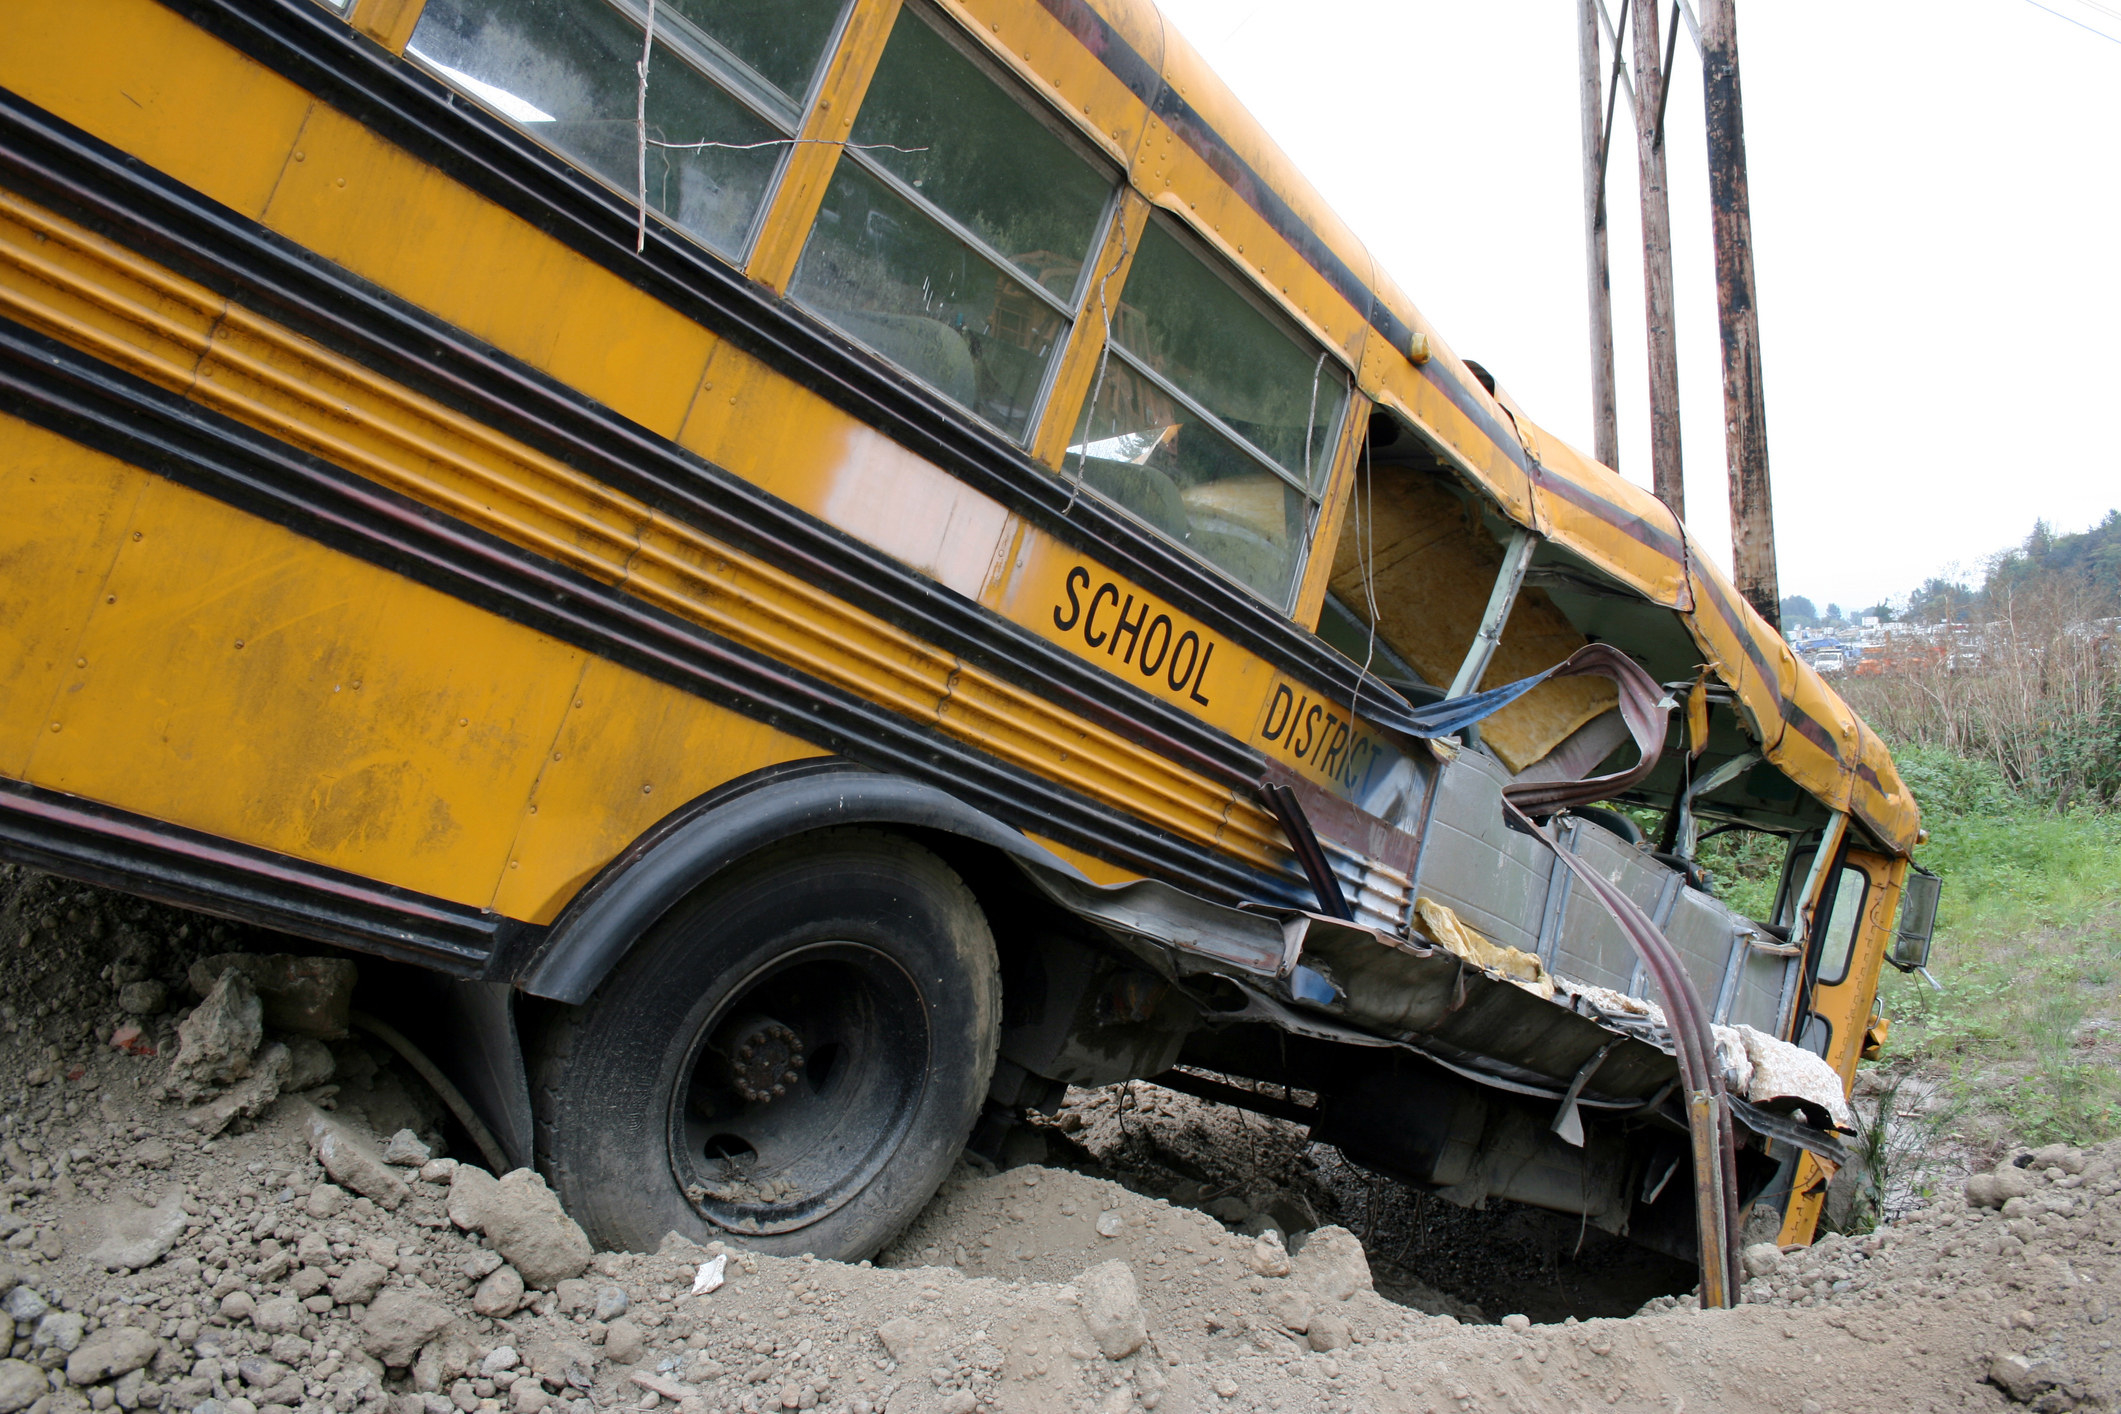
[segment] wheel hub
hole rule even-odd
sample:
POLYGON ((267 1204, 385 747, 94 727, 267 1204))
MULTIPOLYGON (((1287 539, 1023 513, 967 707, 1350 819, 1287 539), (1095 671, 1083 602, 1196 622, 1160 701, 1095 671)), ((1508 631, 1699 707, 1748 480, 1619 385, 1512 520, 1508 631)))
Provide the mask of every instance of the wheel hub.
POLYGON ((769 1018, 750 1017, 733 1025, 727 1045, 732 1087, 739 1097, 750 1103, 761 1103, 782 1097, 799 1080, 807 1056, 801 1036, 787 1025, 769 1018))

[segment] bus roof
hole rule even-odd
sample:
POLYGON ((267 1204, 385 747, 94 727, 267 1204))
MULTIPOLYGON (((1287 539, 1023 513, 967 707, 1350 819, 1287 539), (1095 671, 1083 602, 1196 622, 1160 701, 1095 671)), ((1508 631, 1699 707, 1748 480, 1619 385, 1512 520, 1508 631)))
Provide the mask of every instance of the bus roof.
POLYGON ((1677 518, 1654 496, 1536 425, 1499 389, 1492 394, 1445 342, 1183 36, 1146 0, 949 0, 1013 67, 1059 97, 1106 150, 1126 163, 1132 183, 1155 204, 1174 211, 1347 363, 1364 393, 1419 427, 1506 516, 1681 618, 1715 677, 1729 687, 1768 760, 1829 809, 1850 811, 1885 848, 1904 855, 1917 843, 1918 810, 1879 738, 1742 598, 1677 518), (1059 63, 1032 62, 1068 52, 1059 63))

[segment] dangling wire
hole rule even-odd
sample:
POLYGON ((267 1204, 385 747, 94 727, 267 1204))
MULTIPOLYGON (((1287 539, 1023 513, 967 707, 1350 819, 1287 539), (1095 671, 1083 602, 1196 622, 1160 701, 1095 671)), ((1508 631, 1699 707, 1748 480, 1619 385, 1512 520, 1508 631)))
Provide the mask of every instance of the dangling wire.
POLYGON ((918 154, 932 150, 929 146, 909 147, 886 143, 857 143, 845 140, 820 138, 776 138, 743 143, 735 143, 707 140, 684 143, 647 139, 648 146, 663 150, 694 151, 709 149, 745 151, 774 147, 804 145, 829 145, 857 151, 887 150, 907 154, 918 154))
POLYGON ((636 128, 637 132, 637 181, 636 198, 637 214, 636 253, 644 253, 647 210, 646 199, 646 163, 648 143, 645 116, 649 69, 657 0, 647 0, 643 52, 637 68, 636 128))
POLYGON ((1369 632, 1366 652, 1350 708, 1351 720, 1359 707, 1360 694, 1374 661, 1379 616, 1375 588, 1374 465, 1372 459, 1372 440, 1366 427, 1363 438, 1360 484, 1357 488, 1356 529, 1358 558, 1369 632))
POLYGON ((1130 255, 1126 216, 1123 208, 1118 215, 1120 250, 1110 268, 1105 271, 1098 282, 1097 297, 1103 332, 1103 339, 1098 368, 1085 418, 1084 442, 1077 453, 1075 474, 1071 479, 1071 493, 1063 514, 1072 512, 1080 493, 1086 468, 1087 452, 1094 430, 1095 417, 1104 383, 1112 345, 1112 324, 1106 297, 1108 280, 1125 265, 1130 255))
POLYGON ((1307 494, 1311 489, 1312 445, 1315 438, 1316 416, 1319 385, 1327 353, 1322 349, 1314 369, 1314 378, 1311 388, 1310 405, 1305 426, 1304 457, 1304 487, 1307 494))

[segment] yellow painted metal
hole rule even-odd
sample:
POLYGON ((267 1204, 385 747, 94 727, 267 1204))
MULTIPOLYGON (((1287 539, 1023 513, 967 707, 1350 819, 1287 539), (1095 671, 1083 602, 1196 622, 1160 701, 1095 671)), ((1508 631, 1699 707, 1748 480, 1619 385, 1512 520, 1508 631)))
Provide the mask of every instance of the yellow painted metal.
POLYGON ((9 0, 0 48, 0 85, 123 150, 148 167, 168 172, 245 216, 259 217, 281 175, 296 133, 312 103, 310 95, 151 0, 103 0, 88 6, 73 0, 9 0))
MULTIPOLYGON (((1870 1035, 1870 1019, 1909 864, 1908 858, 1852 849, 1843 857, 1845 865, 1862 871, 1869 885, 1863 913, 1841 981, 1816 987, 1809 1012, 1827 1021, 1831 1033, 1824 1058, 1842 1079, 1845 1091, 1853 1085, 1856 1070, 1870 1035)), ((1831 1177, 1825 1166, 1807 1154, 1801 1154, 1780 1240, 1784 1243, 1810 1243, 1824 1204, 1824 1182, 1831 1177)), ((1830 857, 1846 836, 1845 830, 1831 831, 1823 845, 1830 857)), ((1807 1020, 1793 1017, 1792 1030, 1801 1032, 1807 1020)))
MULTIPOLYGON (((799 579, 665 517, 553 459, 383 378, 11 194, 0 193, 0 305, 13 317, 426 504, 631 593, 738 642, 1201 844, 1220 843, 1269 868, 1280 862, 1271 834, 1231 830, 1230 819, 1268 818, 1227 790, 1105 728, 1087 723, 799 579)), ((1226 678, 1211 661, 1217 692, 1226 678)))
MULTIPOLYGON (((697 420, 691 410, 718 343, 708 332, 362 128, 150 0, 107 0, 87 11, 52 0, 20 0, 0 55, 0 82, 166 172, 669 436, 697 420)), ((1184 42, 1168 34, 1148 0, 1101 0, 1097 8, 1310 229, 1309 238, 1367 281, 1378 303, 1428 338, 1432 357, 1424 369, 1368 334, 1368 311, 1355 309, 1178 134, 1150 115, 1132 136, 1139 99, 1121 93, 1074 36, 1024 0, 949 0, 974 37, 1030 78, 1088 138, 1128 161, 1131 183, 1152 200, 1184 215, 1292 316, 1341 352, 1366 393, 1423 429, 1510 516, 1683 614, 1764 731, 1768 758, 1830 806, 1847 802, 1890 848, 1905 851, 1918 829, 1914 808, 1881 747, 1802 664, 1789 663, 1787 700, 1818 721, 1832 747, 1772 725, 1781 714, 1774 688, 1744 667, 1756 653, 1782 678, 1785 646, 1745 605, 1697 604, 1687 592, 1688 556, 1644 541, 1643 526, 1670 533, 1640 492, 1606 469, 1573 454, 1475 385, 1461 363, 1184 42), (1498 436, 1537 449, 1541 496, 1498 436)), ((1061 404, 1051 420, 1068 424, 1075 409, 1061 404)), ((767 441, 782 431, 752 424, 767 441)))
POLYGON ((269 227, 545 371, 666 438, 677 433, 717 338, 672 309, 334 110, 319 104, 304 127, 286 174, 263 217, 269 227))
POLYGON ((1824 1207, 1826 1188, 1832 1176, 1825 1165, 1808 1152, 1799 1152, 1794 1169, 1790 1199, 1785 1208, 1785 1219, 1777 1238, 1778 1246, 1807 1245, 1814 1239, 1819 1217, 1824 1207))
POLYGON ((588 658, 523 807, 508 862, 492 901, 496 912, 536 923, 549 923, 595 873, 670 812, 723 782, 771 765, 821 754, 815 745, 599 658, 588 658))
POLYGON ((1110 327, 1119 318, 1121 294, 1150 211, 1147 203, 1131 189, 1120 192, 1120 206, 1094 259, 1092 281, 1082 313, 1069 334, 1044 405, 1040 426, 1030 446, 1034 458, 1067 476, 1065 458, 1090 397, 1094 394, 1110 327))
POLYGON ((358 0, 350 18, 354 27, 394 54, 403 54, 428 0, 358 0))
POLYGON ((1897 912, 1908 860, 1853 848, 1846 854, 1846 864, 1863 872, 1869 884, 1864 909, 1842 981, 1816 988, 1811 1010, 1831 1024, 1831 1038, 1825 1058, 1847 1085, 1852 1085, 1865 1041, 1867 1026, 1897 912))
MULTIPOLYGON (((1909 862, 1905 857, 1850 850, 1845 863, 1863 871, 1870 885, 1863 915, 1842 982, 1818 987, 1814 993, 1812 1011, 1827 1020, 1832 1029, 1825 1058, 1849 1088, 1869 1035, 1869 1021, 1909 862)), ((1826 1182, 1832 1175, 1808 1153, 1800 1155, 1790 1201, 1778 1241, 1785 1244, 1812 1242, 1824 1204, 1826 1182)))
POLYGON ((0 486, 29 516, 4 518, 11 647, 33 667, 0 685, 0 730, 35 721, 30 741, 4 737, 8 776, 518 918, 548 921, 594 868, 684 800, 759 765, 817 754, 815 747, 120 462, 11 417, 0 416, 0 486), (34 547, 49 532, 48 572, 17 574, 16 540, 34 547), (34 710, 10 695, 42 695, 34 710))
POLYGON ((1317 522, 1312 531, 1311 550, 1295 595, 1292 618, 1305 628, 1315 632, 1334 573, 1337 553, 1353 496, 1359 491, 1358 476, 1367 439, 1371 405, 1357 394, 1351 397, 1341 425, 1339 442, 1326 480, 1317 522))
MULTIPOLYGON (((229 507, 10 418, 0 418, 7 451, 75 465, 83 478, 123 477, 134 503, 102 592, 91 595, 74 658, 64 663, 48 726, 21 767, 22 780, 477 906, 488 902, 524 799, 582 660, 573 650, 229 507)), ((61 625, 80 617, 81 605, 58 600, 24 609, 61 625)))
POLYGON ((22 777, 31 753, 58 720, 53 714, 82 666, 81 638, 134 517, 134 509, 145 483, 128 468, 79 456, 76 446, 53 438, 23 436, 20 423, 0 421, 0 565, 0 766, 0 775, 22 777))
POLYGON ((856 0, 839 44, 828 66, 816 100, 804 123, 764 219, 746 270, 750 277, 775 292, 785 292, 815 218, 867 88, 900 9, 900 0, 856 0))

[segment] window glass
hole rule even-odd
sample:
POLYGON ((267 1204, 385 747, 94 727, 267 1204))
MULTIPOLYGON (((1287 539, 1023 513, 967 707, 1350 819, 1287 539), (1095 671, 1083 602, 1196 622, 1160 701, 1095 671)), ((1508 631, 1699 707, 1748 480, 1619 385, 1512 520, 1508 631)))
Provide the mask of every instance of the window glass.
POLYGON ((1027 432, 1050 355, 1067 327, 1064 317, 978 250, 952 234, 856 163, 841 161, 789 290, 794 297, 849 334, 1011 435, 1022 438, 1027 432))
POLYGON ((1067 457, 1066 470, 1238 579, 1278 607, 1288 607, 1349 393, 1343 370, 1293 338, 1169 231, 1154 222, 1145 231, 1114 313, 1111 346, 1067 457))
POLYGON ((1296 488, 1220 432, 1177 397, 1117 356, 1107 362, 1102 383, 1064 466, 1086 483, 1278 605, 1285 604, 1292 589, 1308 522, 1307 501, 1296 488))
POLYGON ((902 180, 1059 299, 1071 302, 1114 183, 1052 132, 927 23, 910 11, 900 15, 864 101, 851 141, 872 146, 863 156, 902 180))
MULTIPOLYGON (((642 28, 601 0, 428 0, 407 51, 451 83, 516 123, 535 137, 630 195, 636 186, 636 68, 642 46, 642 28)), ((741 250, 785 148, 770 145, 746 151, 648 149, 647 198, 652 208, 709 246, 728 255, 741 250)), ((683 58, 664 41, 660 25, 650 65, 646 113, 648 137, 663 142, 771 143, 781 133, 683 58)))
POLYGON ((910 7, 897 20, 788 290, 794 299, 1020 441, 1029 434, 1054 350, 1067 338, 1089 249, 1098 236, 1115 182, 1042 122, 910 7))
POLYGON ((793 103, 802 103, 826 51, 843 6, 842 0, 659 0, 659 14, 674 11, 720 44, 793 103))
POLYGON ((1861 923, 1868 884, 1868 876, 1859 868, 1843 867, 1837 880, 1833 905, 1824 932, 1817 977, 1819 983, 1830 985, 1844 981, 1847 972, 1854 942, 1861 923))
POLYGON ((1336 364, 1320 361, 1320 350, 1302 346, 1169 232, 1153 222, 1143 234, 1115 320, 1115 338, 1122 346, 1294 476, 1318 493, 1325 477, 1348 388, 1336 364))

